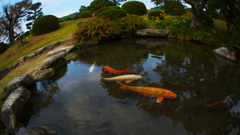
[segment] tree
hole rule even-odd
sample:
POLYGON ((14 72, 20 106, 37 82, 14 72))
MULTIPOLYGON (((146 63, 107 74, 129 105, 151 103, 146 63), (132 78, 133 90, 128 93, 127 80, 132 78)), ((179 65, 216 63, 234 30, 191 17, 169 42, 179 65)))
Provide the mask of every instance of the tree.
POLYGON ((39 2, 32 4, 32 5, 29 9, 28 13, 27 18, 26 20, 28 21, 32 21, 26 24, 28 30, 29 28, 29 31, 32 27, 32 26, 34 23, 38 18, 43 16, 44 15, 42 11, 42 8, 39 7, 42 5, 41 2, 39 2))
POLYGON ((27 11, 32 4, 32 1, 30 0, 24 0, 22 1, 17 3, 13 5, 11 5, 9 4, 3 7, 3 11, 2 15, 0 12, 1 17, 0 18, 0 34, 1 38, 6 37, 10 40, 9 41, 10 45, 13 45, 15 41, 15 36, 17 33, 17 31, 21 29, 21 27, 20 22, 21 22, 23 17, 27 15, 27 11))
POLYGON ((80 12, 81 14, 86 7, 83 5, 82 5, 79 10, 79 14, 80 12))
POLYGON ((112 0, 112 2, 116 5, 120 5, 120 2, 128 1, 126 0, 112 0))

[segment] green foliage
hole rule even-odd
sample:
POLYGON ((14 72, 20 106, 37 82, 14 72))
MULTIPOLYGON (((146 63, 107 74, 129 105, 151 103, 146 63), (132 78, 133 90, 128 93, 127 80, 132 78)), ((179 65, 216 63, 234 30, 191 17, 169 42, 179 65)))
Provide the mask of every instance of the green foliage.
POLYGON ((65 21, 63 19, 59 18, 58 17, 58 21, 59 23, 65 21))
POLYGON ((213 21, 212 16, 211 18, 208 14, 207 16, 202 17, 200 21, 200 23, 204 24, 210 27, 213 27, 213 21))
POLYGON ((7 50, 8 48, 8 44, 6 44, 2 42, 0 42, 0 54, 1 54, 7 50))
POLYGON ((126 16, 120 19, 118 22, 119 25, 122 30, 122 38, 129 37, 130 37, 134 34, 135 30, 143 28, 147 27, 146 26, 145 22, 142 17, 135 15, 129 15, 127 16, 126 16))
POLYGON ((4 92, 7 93, 7 87, 6 85, 3 89, 4 92))
POLYGON ((95 0, 93 1, 89 4, 91 5, 83 9, 83 11, 90 11, 91 13, 95 13, 94 12, 102 7, 114 6, 116 5, 112 2, 108 0, 95 0))
POLYGON ((68 18, 64 19, 64 21, 68 21, 73 19, 70 17, 66 17, 68 18))
POLYGON ((172 16, 173 14, 177 15, 181 15, 185 13, 185 11, 184 7, 182 3, 177 1, 165 1, 164 4, 164 11, 167 15, 168 14, 172 12, 172 16))
POLYGON ((79 49, 83 46, 93 45, 110 41, 117 37, 121 32, 121 30, 117 23, 118 22, 116 22, 105 17, 101 17, 97 18, 93 18, 86 21, 81 24, 76 30, 73 35, 74 39, 74 43, 75 47, 79 49))
POLYGON ((89 11, 83 11, 79 16, 79 18, 87 18, 92 17, 92 13, 89 11))
POLYGON ((33 26, 32 32, 34 37, 35 36, 45 34, 56 30, 59 29, 60 26, 59 25, 58 18, 52 15, 48 15, 41 17, 37 20, 35 22, 33 26))
POLYGON ((96 7, 96 9, 99 9, 103 7, 114 6, 116 5, 112 2, 110 1, 103 1, 99 3, 98 3, 96 7))
POLYGON ((109 6, 109 8, 118 9, 122 9, 118 6, 117 5, 113 6, 109 6))
POLYGON ((75 15, 73 18, 73 20, 79 19, 79 15, 75 15))
POLYGON ((37 3, 32 4, 30 8, 29 9, 28 14, 26 18, 27 21, 31 21, 31 22, 26 24, 27 28, 27 29, 31 29, 32 27, 32 25, 34 22, 35 21, 39 18, 43 16, 44 15, 42 11, 42 8, 39 7, 42 5, 41 2, 37 2, 37 3))
POLYGON ((104 16, 111 19, 112 20, 116 20, 120 19, 128 14, 123 10, 121 9, 107 9, 109 10, 105 10, 101 12, 97 15, 97 17, 101 17, 104 16))
POLYGON ((158 10, 153 10, 148 13, 148 18, 151 20, 156 20, 156 16, 157 17, 161 20, 165 19, 164 18, 164 15, 162 11, 158 10))
POLYGON ((97 16, 100 12, 110 9, 110 7, 102 7, 96 11, 95 12, 95 16, 97 16))
POLYGON ((129 1, 127 2, 126 2, 122 5, 122 9, 125 10, 128 14, 141 15, 142 15, 147 13, 147 9, 144 3, 143 2, 135 1, 129 1))

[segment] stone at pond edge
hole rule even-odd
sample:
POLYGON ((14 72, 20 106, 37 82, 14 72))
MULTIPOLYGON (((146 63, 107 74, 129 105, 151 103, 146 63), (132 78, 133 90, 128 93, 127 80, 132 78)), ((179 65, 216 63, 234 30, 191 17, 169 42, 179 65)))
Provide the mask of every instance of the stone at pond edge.
POLYGON ((60 45, 61 43, 62 42, 58 42, 53 45, 55 47, 60 45))
POLYGON ((24 57, 20 57, 18 60, 19 65, 20 64, 25 62, 26 60, 26 56, 22 56, 24 57))
MULTIPOLYGON (((233 63, 236 61, 236 60, 229 50, 225 47, 222 47, 218 48, 213 50, 213 51, 216 56, 221 57, 221 58, 229 61, 233 63)), ((218 59, 220 60, 219 57, 218 59)))
POLYGON ((66 60, 63 55, 59 55, 61 56, 55 57, 45 62, 41 68, 39 69, 45 69, 50 68, 56 65, 56 64, 60 64, 62 62, 66 61, 66 60))
POLYGON ((27 104, 32 96, 30 91, 25 88, 25 87, 22 86, 20 87, 11 93, 4 103, 1 110, 1 115, 3 123, 5 124, 9 132, 14 135, 18 129, 17 130, 17 126, 16 128, 18 121, 19 121, 23 111, 27 105, 27 104))
POLYGON ((35 85, 36 87, 36 85, 33 79, 29 74, 25 74, 25 75, 21 77, 17 77, 8 84, 7 93, 8 96, 16 89, 21 86, 23 86, 28 89, 31 90, 31 87, 32 89, 35 85))
POLYGON ((29 129, 19 135, 58 135, 55 133, 49 133, 46 129, 39 127, 36 127, 29 129))
POLYGON ((0 80, 2 80, 10 71, 10 69, 9 68, 5 68, 1 70, 0 73, 0 80))
POLYGON ((45 79, 49 77, 54 75, 55 71, 53 68, 48 68, 50 69, 46 69, 42 70, 36 74, 34 78, 33 77, 34 81, 40 81, 45 79))
POLYGON ((40 48, 40 49, 36 51, 36 55, 38 55, 44 52, 45 48, 46 47, 44 47, 40 48))
POLYGON ((17 67, 18 66, 18 62, 16 63, 13 65, 12 65, 11 69, 13 69, 17 67))
POLYGON ((54 47, 50 44, 46 46, 46 50, 52 50, 53 48, 54 47))
POLYGON ((36 56, 36 54, 30 54, 30 56, 29 54, 27 58, 30 59, 36 56))
POLYGON ((55 49, 49 52, 48 53, 46 56, 46 57, 51 56, 57 54, 61 52, 68 52, 73 50, 74 48, 74 46, 70 46, 66 47, 55 49))
POLYGON ((163 29, 138 29, 137 31, 136 29, 135 35, 141 36, 154 37, 166 37, 170 34, 169 33, 167 30, 163 29))
POLYGON ((70 60, 71 60, 77 57, 79 55, 74 53, 69 53, 69 55, 68 53, 66 57, 65 57, 67 61, 70 60))

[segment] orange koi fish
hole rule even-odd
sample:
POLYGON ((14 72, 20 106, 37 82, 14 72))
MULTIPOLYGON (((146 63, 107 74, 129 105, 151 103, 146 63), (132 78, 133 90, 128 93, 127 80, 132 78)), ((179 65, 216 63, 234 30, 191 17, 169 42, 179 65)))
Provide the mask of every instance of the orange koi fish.
POLYGON ((131 71, 131 68, 126 69, 122 71, 118 70, 116 70, 108 66, 103 66, 104 70, 104 71, 108 71, 110 76, 112 72, 113 73, 116 73, 121 74, 127 72, 131 73, 130 69, 131 71))
POLYGON ((150 87, 142 87, 130 86, 119 83, 122 85, 121 88, 121 89, 128 90, 126 89, 141 93, 142 94, 145 96, 152 96, 157 97, 157 98, 156 102, 159 103, 165 98, 175 98, 178 96, 175 93, 169 90, 164 89, 160 88, 150 87))
POLYGON ((202 109, 202 111, 206 109, 214 109, 219 110, 225 108, 226 109, 230 108, 235 104, 237 103, 231 98, 233 97, 229 96, 225 99, 220 101, 218 101, 212 104, 210 104, 206 106, 202 109))

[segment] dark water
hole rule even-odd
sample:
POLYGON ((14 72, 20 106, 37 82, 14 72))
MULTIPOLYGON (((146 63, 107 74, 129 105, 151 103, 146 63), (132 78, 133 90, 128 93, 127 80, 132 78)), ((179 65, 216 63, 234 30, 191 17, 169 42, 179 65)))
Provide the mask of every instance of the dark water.
POLYGON ((20 128, 18 134, 33 127, 43 127, 49 131, 53 131, 60 135, 95 134, 101 135, 144 134, 184 135, 187 134, 207 134, 212 135, 229 134, 234 135, 239 133, 240 123, 240 71, 236 65, 230 66, 223 66, 206 46, 202 45, 197 45, 189 42, 173 41, 168 41, 164 39, 149 39, 152 41, 157 40, 162 45, 153 47, 148 47, 134 43, 140 41, 136 39, 129 39, 103 45, 86 48, 79 53, 79 57, 72 61, 57 71, 55 76, 47 80, 43 81, 37 83, 38 89, 37 95, 33 98, 32 114, 29 120, 28 125, 24 125, 20 128), (168 83, 189 85, 198 87, 200 90, 195 93, 180 87, 165 87, 175 93, 179 96, 174 99, 165 99, 160 103, 156 103, 156 97, 145 97, 139 93, 120 89, 120 84, 113 82, 101 82, 99 77, 112 77, 117 75, 110 75, 102 69, 105 64, 115 69, 123 70, 131 67, 132 73, 143 76, 143 80, 134 81, 126 85, 134 86, 163 87, 168 83), (227 109, 207 109, 203 110, 199 108, 227 98, 229 95, 234 96, 235 104, 227 109), (96 60, 96 67, 91 74, 88 70, 96 60))

